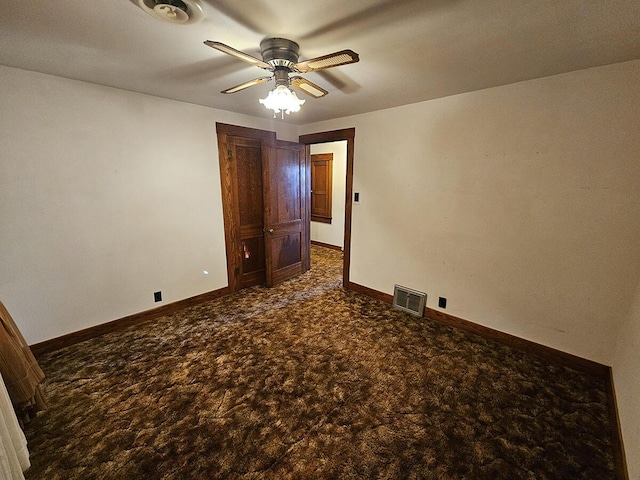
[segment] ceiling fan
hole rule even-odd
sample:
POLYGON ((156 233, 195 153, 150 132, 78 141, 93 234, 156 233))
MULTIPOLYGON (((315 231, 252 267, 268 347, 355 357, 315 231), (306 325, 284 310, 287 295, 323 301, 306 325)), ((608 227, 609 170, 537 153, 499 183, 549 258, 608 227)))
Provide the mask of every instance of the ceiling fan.
MULTIPOLYGON (((282 38, 267 38, 260 43, 262 60, 240 51, 220 42, 207 40, 203 42, 208 46, 272 73, 272 75, 259 77, 221 91, 225 94, 231 94, 268 81, 274 78, 276 86, 273 92, 289 90, 290 86, 302 91, 315 98, 320 98, 330 93, 316 84, 298 75, 290 76, 290 74, 302 74, 357 62, 359 62, 359 55, 351 50, 343 50, 308 60, 299 62, 299 45, 294 41, 282 38)), ((304 103, 296 98, 295 93, 292 92, 297 102, 304 103)), ((260 100, 268 108, 273 108, 265 104, 266 101, 260 100)))

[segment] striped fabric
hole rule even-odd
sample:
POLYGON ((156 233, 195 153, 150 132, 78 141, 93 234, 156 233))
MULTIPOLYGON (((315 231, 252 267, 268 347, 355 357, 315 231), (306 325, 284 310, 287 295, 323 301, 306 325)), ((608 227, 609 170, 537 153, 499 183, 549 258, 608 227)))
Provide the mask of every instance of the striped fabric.
POLYGON ((44 409, 46 405, 44 395, 40 385, 44 378, 44 374, 37 362, 29 347, 3 303, 0 301, 0 373, 3 378, 8 392, 21 424, 28 422, 33 417, 37 411, 44 409))

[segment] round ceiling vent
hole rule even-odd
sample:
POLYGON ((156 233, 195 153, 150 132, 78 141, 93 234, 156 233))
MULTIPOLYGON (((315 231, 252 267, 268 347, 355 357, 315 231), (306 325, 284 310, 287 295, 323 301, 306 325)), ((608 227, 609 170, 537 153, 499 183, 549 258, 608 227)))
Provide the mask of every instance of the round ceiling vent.
POLYGON ((137 5, 148 14, 158 19, 175 24, 186 24, 198 22, 202 17, 203 11, 200 0, 133 0, 137 5))

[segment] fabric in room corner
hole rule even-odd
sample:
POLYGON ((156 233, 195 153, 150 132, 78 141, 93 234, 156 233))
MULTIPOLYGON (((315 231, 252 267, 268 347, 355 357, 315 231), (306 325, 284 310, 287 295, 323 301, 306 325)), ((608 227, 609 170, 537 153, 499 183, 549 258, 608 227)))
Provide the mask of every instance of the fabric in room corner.
POLYGON ((46 407, 46 401, 40 383, 44 378, 44 374, 27 343, 3 303, 0 300, 0 372, 4 378, 6 389, 19 417, 19 422, 26 423, 34 416, 37 411, 42 410, 46 407))
POLYGON ((30 464, 26 438, 18 422, 14 409, 3 380, 0 373, 0 478, 10 480, 24 480, 23 471, 29 468, 30 464))

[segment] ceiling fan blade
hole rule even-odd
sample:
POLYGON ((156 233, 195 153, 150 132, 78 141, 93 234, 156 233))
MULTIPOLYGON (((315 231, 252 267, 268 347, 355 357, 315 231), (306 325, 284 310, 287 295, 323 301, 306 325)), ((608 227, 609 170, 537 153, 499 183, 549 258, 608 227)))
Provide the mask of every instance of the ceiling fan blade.
POLYGON ((292 86, 315 98, 319 98, 327 95, 329 92, 317 85, 300 76, 295 76, 290 78, 291 87, 292 86))
POLYGON ((272 77, 268 76, 266 77, 262 77, 254 79, 232 87, 225 90, 221 91, 221 93, 226 94, 231 94, 243 90, 252 86, 266 82, 272 79, 272 77))
POLYGON ((268 70, 273 71, 273 67, 267 63, 257 58, 235 49, 225 44, 218 42, 208 40, 203 43, 212 48, 216 49, 222 52, 233 56, 241 60, 258 67, 268 70))
POLYGON ((359 62, 359 55, 351 50, 344 50, 338 52, 318 57, 295 64, 293 68, 299 72, 304 73, 348 64, 359 62))

